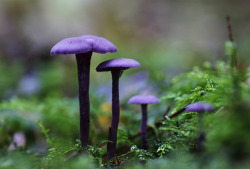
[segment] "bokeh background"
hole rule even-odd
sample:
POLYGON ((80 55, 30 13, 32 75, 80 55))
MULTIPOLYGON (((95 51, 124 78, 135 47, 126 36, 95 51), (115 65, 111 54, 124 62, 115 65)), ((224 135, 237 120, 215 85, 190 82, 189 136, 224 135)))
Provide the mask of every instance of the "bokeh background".
POLYGON ((195 65, 200 65, 207 61, 214 63, 218 60, 226 60, 224 53, 224 43, 228 38, 228 34, 225 20, 226 14, 231 16, 234 38, 238 48, 238 57, 241 65, 249 63, 250 43, 250 0, 215 0, 205 1, 195 0, 191 1, 151 0, 128 0, 124 1, 118 0, 7 0, 0 0, 0 96, 1 100, 9 99, 16 96, 30 96, 35 94, 41 97, 56 94, 72 97, 77 96, 77 79, 75 57, 70 55, 62 56, 50 56, 50 50, 53 45, 64 38, 89 34, 105 37, 115 44, 118 48, 118 52, 114 54, 94 54, 91 67, 91 89, 97 91, 101 95, 109 97, 111 81, 110 73, 98 73, 94 70, 98 64, 105 60, 118 57, 133 58, 141 63, 141 67, 133 70, 129 70, 124 73, 121 84, 121 92, 126 96, 132 93, 157 93, 157 89, 148 80, 162 81, 162 85, 166 85, 172 76, 191 69, 195 65), (162 71, 167 75, 167 80, 161 76, 162 71))

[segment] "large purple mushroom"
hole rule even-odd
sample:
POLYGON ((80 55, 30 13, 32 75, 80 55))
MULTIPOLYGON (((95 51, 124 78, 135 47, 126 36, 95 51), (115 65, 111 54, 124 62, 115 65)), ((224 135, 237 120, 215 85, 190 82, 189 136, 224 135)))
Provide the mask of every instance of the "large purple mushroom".
POLYGON ((90 109, 89 92, 89 85, 90 67, 91 57, 93 52, 102 54, 109 53, 107 52, 113 53, 117 52, 116 46, 106 39, 97 36, 89 35, 84 35, 84 36, 68 38, 64 39, 59 42, 51 49, 50 53, 51 55, 60 54, 74 54, 76 55, 78 74, 79 99, 80 115, 80 131, 79 138, 83 146, 83 147, 87 147, 89 139, 89 125, 90 121, 89 116, 90 109))
POLYGON ((110 160, 115 157, 116 150, 117 134, 120 112, 119 93, 119 78, 121 74, 122 71, 133 67, 139 67, 140 65, 138 62, 132 59, 120 58, 116 59, 113 59, 103 62, 97 66, 96 70, 99 72, 107 71, 111 71, 112 77, 112 116, 111 125, 109 133, 109 140, 112 141, 108 143, 107 150, 108 156, 108 160, 110 160))
POLYGON ((152 104, 159 103, 159 99, 155 96, 151 95, 136 95, 138 96, 133 96, 128 102, 128 104, 140 104, 141 106, 142 114, 141 131, 142 145, 142 149, 143 149, 147 150, 148 148, 146 137, 147 131, 147 106, 148 104, 152 104))

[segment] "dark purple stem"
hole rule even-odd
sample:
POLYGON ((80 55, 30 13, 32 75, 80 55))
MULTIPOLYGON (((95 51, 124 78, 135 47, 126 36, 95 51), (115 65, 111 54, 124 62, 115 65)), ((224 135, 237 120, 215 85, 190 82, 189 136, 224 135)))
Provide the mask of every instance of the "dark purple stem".
POLYGON ((204 143, 206 139, 206 136, 204 132, 202 131, 200 131, 199 134, 197 141, 196 140, 197 151, 200 152, 204 150, 204 143))
POLYGON ((78 82, 79 94, 79 98, 80 116, 79 114, 80 122, 80 131, 79 138, 81 142, 83 147, 87 147, 89 139, 89 132, 90 116, 89 114, 90 110, 89 91, 89 86, 90 68, 90 64, 91 60, 92 52, 88 52, 86 53, 76 54, 77 65, 78 71, 78 82))
POLYGON ((108 143, 107 150, 108 156, 108 160, 111 160, 114 156, 115 158, 116 149, 117 137, 117 133, 119 121, 120 112, 119 97, 119 84, 120 70, 113 70, 115 71, 111 71, 112 75, 112 118, 110 131, 109 136, 109 140, 112 141, 108 143))
POLYGON ((142 143, 141 148, 147 150, 148 148, 146 137, 147 131, 147 104, 143 104, 141 105, 142 113, 142 118, 141 127, 141 131, 142 143))
POLYGON ((204 150, 204 145, 203 145, 206 139, 206 135, 204 131, 203 123, 202 120, 203 122, 203 117, 205 112, 196 112, 198 113, 199 125, 200 130, 199 133, 197 141, 196 140, 197 151, 200 152, 204 150))

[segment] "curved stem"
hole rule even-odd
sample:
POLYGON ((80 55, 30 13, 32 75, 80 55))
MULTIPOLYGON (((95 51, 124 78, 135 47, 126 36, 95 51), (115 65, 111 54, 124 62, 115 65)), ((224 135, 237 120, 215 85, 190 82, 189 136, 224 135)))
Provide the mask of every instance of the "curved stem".
POLYGON ((89 139, 89 130, 90 116, 89 114, 90 110, 89 91, 89 86, 90 68, 90 64, 91 60, 92 52, 88 52, 86 53, 76 54, 77 65, 78 73, 78 78, 79 98, 79 105, 80 111, 79 115, 80 121, 80 131, 79 138, 81 142, 83 147, 87 147, 89 139))
POLYGON ((142 113, 142 118, 141 127, 141 131, 142 143, 141 148, 147 150, 148 148, 146 137, 147 129, 147 104, 143 104, 141 105, 142 113))
POLYGON ((108 160, 110 160, 114 157, 116 152, 117 134, 118 127, 119 121, 120 112, 119 97, 119 81, 120 71, 118 70, 114 70, 116 71, 111 71, 112 75, 112 115, 111 126, 109 136, 109 140, 113 142, 109 142, 107 146, 108 160))

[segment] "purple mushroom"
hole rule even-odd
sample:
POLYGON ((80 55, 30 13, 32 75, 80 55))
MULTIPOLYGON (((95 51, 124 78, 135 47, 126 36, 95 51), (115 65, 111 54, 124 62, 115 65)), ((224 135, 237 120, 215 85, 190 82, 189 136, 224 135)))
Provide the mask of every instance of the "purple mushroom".
POLYGON ((97 72, 107 71, 111 71, 112 77, 112 116, 111 125, 109 133, 109 140, 112 141, 108 143, 107 150, 108 156, 108 160, 112 159, 115 155, 116 151, 117 133, 119 121, 120 112, 119 97, 119 78, 121 74, 122 71, 133 67, 139 67, 140 65, 138 62, 132 59, 120 58, 116 59, 114 59, 103 62, 97 66, 96 71, 97 69, 97 72))
POLYGON ((152 95, 136 95, 138 96, 133 96, 128 102, 128 104, 139 104, 141 105, 142 115, 141 129, 142 145, 142 149, 143 149, 147 150, 148 148, 146 137, 147 129, 147 106, 148 104, 152 104, 159 103, 159 99, 156 97, 152 95))
POLYGON ((78 74, 79 99, 80 113, 80 131, 79 138, 83 146, 83 147, 87 147, 89 139, 89 122, 90 124, 89 115, 90 110, 89 93, 89 85, 90 67, 91 57, 93 52, 104 54, 109 52, 112 53, 118 52, 116 46, 106 39, 97 36, 89 35, 84 35, 84 36, 68 38, 64 39, 59 42, 52 48, 50 53, 51 55, 60 54, 74 54, 76 55, 78 74))
POLYGON ((213 105, 212 105, 208 103, 197 102, 197 103, 190 104, 186 109, 187 112, 196 112, 200 113, 205 112, 210 112, 214 111, 214 109, 213 105))
POLYGON ((200 102, 196 102, 198 103, 193 103, 189 105, 186 109, 187 112, 198 112, 199 114, 200 131, 199 134, 198 138, 196 142, 196 146, 198 151, 202 151, 204 149, 203 147, 203 143, 206 139, 206 136, 203 130, 202 123, 202 117, 204 112, 213 112, 214 110, 214 109, 213 105, 212 105, 208 103, 200 102))

